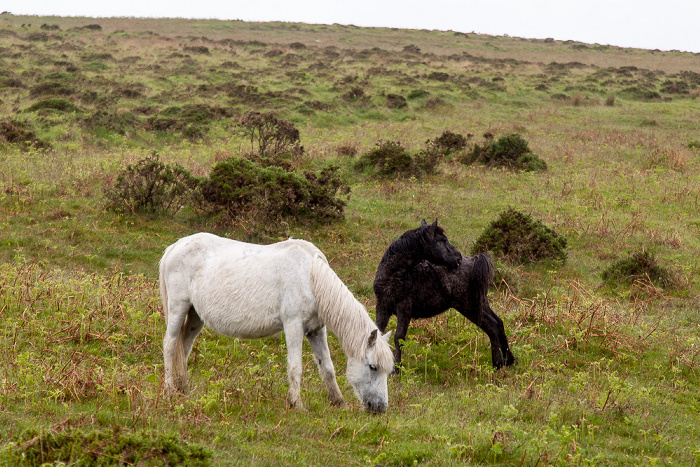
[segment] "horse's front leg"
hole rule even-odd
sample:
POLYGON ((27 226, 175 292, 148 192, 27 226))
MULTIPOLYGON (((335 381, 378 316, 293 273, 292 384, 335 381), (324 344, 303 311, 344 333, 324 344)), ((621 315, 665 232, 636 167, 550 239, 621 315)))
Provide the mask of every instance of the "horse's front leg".
POLYGON ((322 379, 325 385, 330 403, 335 406, 344 407, 345 405, 343 395, 337 383, 336 376, 327 341, 327 331, 325 325, 319 329, 306 334, 306 337, 312 347, 314 358, 317 364, 322 379))
POLYGON ((302 410, 303 406, 300 393, 300 387, 302 372, 302 349, 304 334, 303 329, 303 325, 301 321, 294 321, 296 322, 284 324, 284 330, 287 349, 287 370, 289 385, 287 400, 288 405, 292 408, 302 410))

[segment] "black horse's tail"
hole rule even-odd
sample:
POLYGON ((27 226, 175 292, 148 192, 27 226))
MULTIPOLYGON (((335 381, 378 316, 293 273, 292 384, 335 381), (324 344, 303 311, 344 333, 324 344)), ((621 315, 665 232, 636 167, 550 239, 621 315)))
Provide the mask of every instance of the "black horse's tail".
POLYGON ((494 266, 488 255, 481 253, 473 258, 474 262, 472 266, 468 284, 469 294, 468 292, 469 307, 477 318, 477 323, 480 324, 487 301, 487 297, 488 289, 494 278, 494 266))

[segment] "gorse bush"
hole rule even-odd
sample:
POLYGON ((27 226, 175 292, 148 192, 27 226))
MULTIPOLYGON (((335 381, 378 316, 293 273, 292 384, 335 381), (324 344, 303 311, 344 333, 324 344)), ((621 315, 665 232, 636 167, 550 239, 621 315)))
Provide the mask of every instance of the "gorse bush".
POLYGON ((656 257, 648 251, 641 251, 633 254, 616 262, 610 266, 601 274, 603 282, 608 285, 614 287, 623 284, 629 285, 640 279, 642 280, 646 279, 655 286, 665 288, 673 286, 675 282, 672 274, 665 268, 659 265, 656 257))
POLYGON ((425 174, 431 174, 435 173, 439 162, 439 154, 435 151, 426 150, 420 151, 413 155, 399 142, 391 141, 380 141, 375 148, 361 156, 354 166, 357 171, 369 172, 378 176, 385 177, 407 177, 414 176, 419 177, 425 174))
POLYGON ((463 136, 463 135, 452 132, 446 129, 440 136, 426 142, 428 147, 432 147, 446 155, 464 149, 472 135, 463 136))
POLYGON ((203 208, 213 214, 222 212, 230 219, 254 220, 266 222, 276 222, 288 219, 311 219, 320 220, 341 218, 346 204, 344 197, 350 192, 349 186, 339 177, 337 167, 326 168, 318 173, 306 172, 302 174, 287 171, 280 167, 272 166, 264 167, 249 159, 238 157, 231 157, 216 164, 211 171, 209 177, 202 181, 200 188, 201 200, 203 208))
POLYGON ((539 221, 535 220, 528 214, 522 213, 510 207, 486 228, 471 249, 471 255, 489 251, 511 263, 528 263, 546 259, 551 259, 565 262, 567 257, 566 249, 567 245, 567 239, 544 225, 539 221))
POLYGON ((198 180, 179 164, 172 166, 159 161, 158 156, 154 154, 139 161, 133 165, 129 165, 118 175, 115 184, 105 189, 105 196, 108 201, 108 209, 119 212, 151 213, 162 212, 175 212, 187 201, 192 190, 198 186, 198 180))
POLYGON ((485 142, 483 145, 475 144, 472 150, 461 159, 462 162, 468 165, 476 163, 480 163, 490 167, 504 167, 513 170, 543 172, 547 170, 547 164, 537 156, 531 152, 527 142, 523 137, 516 133, 494 140, 492 134, 484 134, 485 142))
POLYGON ((277 116, 273 112, 263 113, 252 111, 240 117, 238 124, 250 141, 252 152, 264 156, 274 156, 286 153, 297 155, 303 154, 303 147, 301 145, 299 132, 294 125, 290 122, 277 116))

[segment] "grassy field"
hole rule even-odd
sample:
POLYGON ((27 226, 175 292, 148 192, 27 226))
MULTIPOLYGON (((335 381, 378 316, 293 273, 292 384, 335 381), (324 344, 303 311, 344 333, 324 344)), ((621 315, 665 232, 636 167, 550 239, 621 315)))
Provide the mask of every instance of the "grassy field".
POLYGON ((0 461, 6 465, 113 465, 299 465, 549 465, 699 465, 700 458, 700 317, 698 307, 700 263, 700 55, 577 43, 432 31, 230 21, 26 17, 3 14, 0 18, 0 306, 4 355, 0 360, 0 461), (307 345, 302 395, 307 411, 288 410, 284 337, 244 342, 203 332, 190 359, 191 392, 174 399, 163 394, 161 344, 164 328, 157 289, 157 263, 165 247, 182 236, 204 230, 247 241, 270 243, 291 236, 312 241, 324 251, 334 269, 374 316, 373 275, 385 249, 401 233, 437 216, 454 245, 465 253, 493 219, 510 207, 526 212, 568 239, 566 263, 498 264, 510 285, 490 291, 491 308, 504 320, 517 365, 496 372, 491 368, 488 338, 454 311, 411 325, 403 356, 404 371, 389 380, 390 409, 384 417, 363 413, 344 377, 345 358, 335 336, 330 336, 331 351, 349 409, 331 409, 307 345), (309 169, 336 163, 351 189, 343 220, 327 223, 289 221, 273 235, 250 224, 221 225, 188 206, 171 215, 118 214, 107 209, 104 191, 125 167, 156 152, 161 161, 180 164, 197 176, 206 176, 215 162, 250 151, 250 143, 235 122, 249 110, 275 112, 298 127, 306 155, 296 163, 309 169), (521 134, 549 168, 545 173, 523 173, 462 164, 454 156, 441 159, 438 173, 419 178, 382 179, 352 170, 356 159, 382 141, 397 141, 414 152, 447 130, 472 137, 470 144, 482 141, 482 134, 521 134), (652 252, 673 275, 674 286, 664 288, 642 280, 613 287, 602 284, 601 273, 617 261, 642 250, 652 252))

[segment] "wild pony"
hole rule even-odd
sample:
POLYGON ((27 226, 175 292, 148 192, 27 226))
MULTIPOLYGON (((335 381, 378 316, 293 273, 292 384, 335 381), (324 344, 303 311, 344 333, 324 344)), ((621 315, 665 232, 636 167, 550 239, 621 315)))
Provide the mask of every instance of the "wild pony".
POLYGON ((493 279, 494 267, 488 256, 482 253, 474 257, 463 256, 447 240, 437 221, 429 226, 424 220, 420 227, 406 232, 388 247, 379 265, 375 276, 374 289, 377 301, 376 310, 376 324, 383 333, 392 315, 397 315, 397 326, 395 334, 395 362, 397 371, 401 360, 401 341, 405 339, 411 319, 430 318, 453 308, 479 327, 488 335, 491 345, 493 366, 497 368, 514 364, 514 357, 509 348, 502 321, 490 307, 487 296, 488 288, 493 279), (449 255, 441 256, 439 252, 449 251, 449 255))
POLYGON ((165 370, 165 388, 170 392, 187 392, 187 360, 196 337, 205 325, 219 334, 249 339, 264 338, 284 331, 287 348, 287 371, 289 382, 287 401, 291 407, 301 409, 300 384, 302 373, 302 346, 304 336, 309 341, 331 404, 344 407, 343 396, 338 386, 328 346, 326 326, 337 336, 347 357, 347 377, 364 409, 371 412, 384 413, 388 405, 387 376, 393 369, 393 355, 388 342, 389 334, 381 335, 362 304, 353 295, 330 267, 322 252, 308 241, 292 239, 269 245, 249 244, 204 233, 199 233, 180 239, 166 249, 159 265, 160 290, 167 327, 163 342, 165 370))

